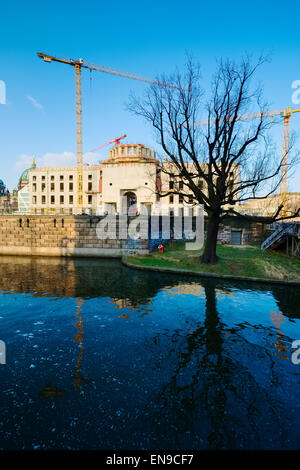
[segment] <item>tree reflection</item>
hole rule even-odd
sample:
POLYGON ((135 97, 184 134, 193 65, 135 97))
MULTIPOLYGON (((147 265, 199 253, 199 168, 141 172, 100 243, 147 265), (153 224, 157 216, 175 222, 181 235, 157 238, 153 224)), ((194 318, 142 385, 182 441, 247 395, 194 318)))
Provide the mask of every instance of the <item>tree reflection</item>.
MULTIPOLYGON (((279 427, 283 418, 280 402, 274 398, 274 386, 281 384, 274 369, 274 360, 270 351, 261 352, 242 333, 243 327, 230 330, 222 323, 217 307, 216 284, 204 282, 206 300, 204 322, 197 322, 196 327, 188 329, 188 333, 178 330, 170 336, 170 342, 172 346, 159 366, 162 370, 171 372, 164 385, 158 398, 165 410, 172 410, 172 414, 167 418, 176 430, 173 435, 178 437, 178 445, 184 441, 182 436, 188 429, 196 436, 201 436, 203 448, 219 449, 244 448, 259 448, 260 441, 266 441, 265 433, 271 432, 266 422, 279 427), (268 370, 269 376, 262 380, 256 377, 255 364, 250 364, 253 360, 268 370)), ((160 339, 158 334, 154 342, 158 346, 160 339)), ((197 447, 201 448, 200 440, 197 447)), ((274 439, 280 439, 280 435, 274 439)))

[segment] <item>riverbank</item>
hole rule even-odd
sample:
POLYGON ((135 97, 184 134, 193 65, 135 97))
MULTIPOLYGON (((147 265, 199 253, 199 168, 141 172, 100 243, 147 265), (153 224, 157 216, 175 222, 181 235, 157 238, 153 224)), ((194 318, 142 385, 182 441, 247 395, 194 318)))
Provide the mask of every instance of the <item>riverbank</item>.
POLYGON ((210 277, 219 277, 233 279, 241 279, 257 281, 268 281, 294 283, 300 285, 300 260, 291 258, 280 252, 270 251, 263 251, 257 246, 244 246, 238 247, 218 245, 217 250, 219 261, 217 265, 208 265, 199 263, 202 250, 192 251, 185 251, 185 243, 176 243, 166 247, 164 253, 153 252, 146 256, 140 255, 128 256, 122 260, 130 267, 134 267, 142 269, 151 269, 165 271, 173 271, 210 277))

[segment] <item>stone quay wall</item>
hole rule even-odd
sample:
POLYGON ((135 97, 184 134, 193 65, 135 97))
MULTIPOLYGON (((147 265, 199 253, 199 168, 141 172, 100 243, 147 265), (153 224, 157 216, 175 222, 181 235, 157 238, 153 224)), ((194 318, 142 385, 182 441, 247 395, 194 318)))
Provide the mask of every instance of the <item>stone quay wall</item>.
MULTIPOLYGON (((0 215, 0 255, 72 256, 93 257, 119 257, 132 254, 148 254, 150 250, 156 249, 161 239, 164 243, 168 241, 162 239, 161 222, 159 231, 153 240, 149 239, 149 232, 143 235, 144 239, 119 239, 119 218, 116 216, 116 231, 109 225, 106 234, 106 239, 99 238, 96 231, 99 222, 105 217, 84 215, 77 216, 73 215, 10 215, 0 215)), ((261 224, 240 221, 235 218, 224 222, 220 227, 218 238, 219 243, 231 244, 231 230, 241 230, 241 244, 261 243, 266 237, 266 227, 261 224)), ((127 227, 135 218, 128 217, 127 227)), ((148 227, 151 227, 151 218, 148 218, 148 227)), ((172 220, 170 226, 171 230, 170 235, 172 240, 172 220)), ((193 220, 193 230, 195 230, 195 220, 193 220)), ((183 232, 182 238, 184 242, 185 237, 183 232)))
POLYGON ((120 257, 124 255, 135 254, 146 254, 149 252, 148 247, 148 240, 115 239, 115 233, 108 230, 106 239, 99 239, 96 230, 97 225, 102 218, 82 215, 83 216, 35 215, 0 215, 0 255, 70 256, 95 257, 120 257))

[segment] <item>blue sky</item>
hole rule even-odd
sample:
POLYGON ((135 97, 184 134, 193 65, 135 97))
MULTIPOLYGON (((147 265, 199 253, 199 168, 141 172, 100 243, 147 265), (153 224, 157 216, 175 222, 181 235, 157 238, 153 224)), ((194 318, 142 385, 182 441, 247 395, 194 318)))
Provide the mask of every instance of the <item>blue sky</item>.
MULTIPOLYGON (((52 63, 48 64, 37 58, 36 52, 41 51, 60 57, 77 58, 81 57, 88 61, 149 77, 172 72, 176 66, 183 67, 187 50, 201 63, 204 83, 208 84, 215 67, 215 60, 220 56, 238 59, 245 51, 255 54, 272 52, 272 62, 261 69, 258 77, 264 85, 264 96, 270 103, 270 109, 292 106, 292 82, 300 79, 300 35, 299 22, 300 4, 288 1, 284 3, 267 1, 237 2, 216 2, 154 0, 150 2, 134 1, 53 1, 51 2, 19 1, 2 3, 0 14, 0 79, 6 83, 6 104, 0 104, 0 176, 10 189, 16 186, 19 175, 29 165, 34 155, 39 165, 67 165, 74 162, 75 142, 75 112, 74 69, 66 65, 52 63)), ((87 70, 83 75, 83 147, 84 153, 126 132, 128 142, 140 142, 155 147, 152 129, 139 118, 128 113, 124 107, 131 89, 140 95, 146 84, 96 72, 91 75, 87 70)), ((300 191, 300 169, 289 182, 289 190, 300 191)), ((298 143, 300 147, 300 113, 293 116, 291 126, 299 135, 298 143)), ((107 155, 108 146, 98 155, 86 155, 87 162, 107 155)), ((280 146, 282 127, 278 126, 274 132, 280 146)))

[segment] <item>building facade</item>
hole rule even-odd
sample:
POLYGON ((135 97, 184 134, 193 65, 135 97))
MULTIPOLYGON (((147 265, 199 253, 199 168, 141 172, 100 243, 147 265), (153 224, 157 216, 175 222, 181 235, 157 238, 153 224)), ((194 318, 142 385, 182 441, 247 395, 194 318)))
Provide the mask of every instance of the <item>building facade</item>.
MULTIPOLYGON (((273 215, 277 210, 280 204, 280 194, 271 195, 264 199, 250 199, 243 204, 239 205, 239 212, 243 213, 256 216, 260 215, 268 217, 273 215)), ((287 196, 287 212, 291 214, 295 213, 300 207, 300 192, 290 192, 287 196)))
MULTIPOLYGON (((109 151, 109 158, 97 165, 83 165, 83 207, 80 212, 93 215, 102 215, 108 213, 119 213, 128 210, 129 215, 135 215, 139 213, 154 213, 160 210, 160 205, 167 211, 174 208, 175 202, 170 204, 170 198, 158 198, 157 193, 157 185, 161 178, 158 171, 158 162, 154 150, 141 144, 121 144, 109 151)), ((30 214, 63 214, 70 215, 79 213, 77 201, 78 200, 77 183, 78 174, 76 166, 64 167, 36 167, 34 163, 31 168, 23 172, 19 182, 19 211, 30 214)), ((186 201, 179 201, 178 204, 183 207, 186 201)))
MULTIPOLYGON (((109 157, 98 165, 83 165, 83 208, 78 207, 78 194, 77 190, 78 172, 76 166, 64 167, 51 167, 37 168, 34 162, 31 168, 23 172, 19 182, 19 211, 30 214, 64 214, 69 215, 83 213, 94 215, 102 215, 108 213, 123 213, 128 211, 129 215, 144 214, 172 213, 177 214, 181 211, 193 208, 197 203, 192 192, 173 164, 167 161, 160 165, 153 149, 140 144, 120 144, 109 151, 109 157)), ((205 181, 198 177, 197 172, 193 164, 186 164, 191 175, 195 175, 194 181, 205 191, 205 181)), ((239 177, 237 171, 232 173, 232 183, 239 177)), ((205 171, 205 164, 201 163, 205 171)))
MULTIPOLYGON (((71 215, 77 212, 77 178, 78 176, 76 167, 42 167, 29 170, 29 182, 28 186, 29 192, 29 203, 28 212, 32 214, 66 214, 71 215)), ((83 166, 83 207, 86 213, 96 213, 98 205, 99 190, 100 166, 83 166)))

